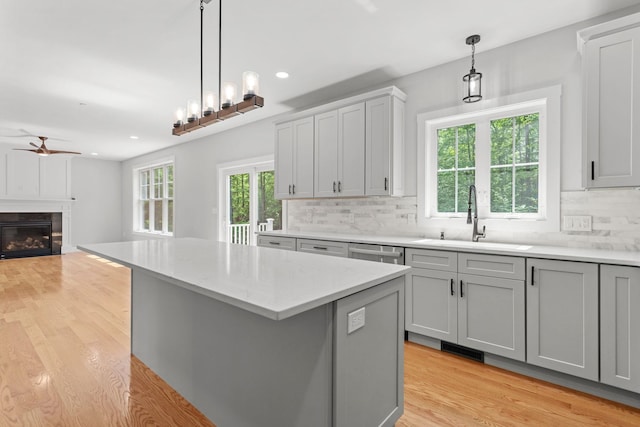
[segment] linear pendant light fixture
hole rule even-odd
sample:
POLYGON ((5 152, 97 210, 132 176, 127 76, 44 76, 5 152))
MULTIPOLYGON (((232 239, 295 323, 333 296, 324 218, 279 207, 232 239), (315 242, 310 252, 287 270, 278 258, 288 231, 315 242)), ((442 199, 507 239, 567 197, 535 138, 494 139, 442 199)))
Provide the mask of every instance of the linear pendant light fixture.
POLYGON ((215 108, 216 104, 214 93, 208 92, 205 97, 203 86, 203 25, 204 3, 209 4, 212 0, 200 0, 200 102, 192 100, 188 101, 186 109, 178 107, 172 133, 177 136, 190 132, 255 109, 264 106, 264 99, 258 95, 259 87, 259 77, 257 73, 250 71, 243 72, 243 100, 236 104, 236 97, 237 89, 235 84, 225 82, 223 87, 221 79, 222 64, 221 60, 222 38, 222 0, 219 0, 218 69, 218 91, 220 103, 216 112, 215 108), (186 124, 184 121, 186 115, 186 124))
POLYGON ((466 38, 466 44, 472 46, 472 59, 470 72, 463 77, 463 81, 465 84, 465 95, 462 100, 467 103, 479 102, 482 98, 481 84, 482 74, 475 71, 475 46, 480 40, 480 35, 473 35, 466 38))

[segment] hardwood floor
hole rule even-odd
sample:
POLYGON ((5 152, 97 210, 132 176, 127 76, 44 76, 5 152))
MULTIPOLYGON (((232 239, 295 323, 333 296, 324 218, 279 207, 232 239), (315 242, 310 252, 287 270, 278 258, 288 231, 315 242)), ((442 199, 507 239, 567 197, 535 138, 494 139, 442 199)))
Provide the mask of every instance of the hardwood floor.
MULTIPOLYGON (((130 355, 129 332, 129 269, 96 257, 79 252, 60 256, 0 261, 0 426, 214 426, 206 418, 138 360, 130 355)), ((536 426, 640 426, 640 410, 628 407, 413 344, 405 344, 405 413, 396 427, 482 425, 505 426, 529 425, 536 426)))

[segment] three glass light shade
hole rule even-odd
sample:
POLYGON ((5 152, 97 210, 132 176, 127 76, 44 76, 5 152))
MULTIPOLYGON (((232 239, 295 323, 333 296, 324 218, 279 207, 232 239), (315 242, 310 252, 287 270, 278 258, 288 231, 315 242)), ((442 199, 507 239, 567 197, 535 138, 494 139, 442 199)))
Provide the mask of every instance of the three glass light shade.
MULTIPOLYGON (((195 100, 188 100, 186 107, 179 107, 176 111, 176 120, 174 124, 175 129, 185 124, 185 117, 188 124, 192 123, 200 118, 209 116, 215 112, 218 105, 215 93, 211 92, 206 92, 203 97, 202 104, 202 110, 199 102, 195 100)), ((245 71, 243 74, 242 102, 259 95, 259 77, 258 73, 251 71, 245 71)), ((231 82, 222 83, 220 104, 218 110, 230 108, 238 103, 237 89, 237 85, 231 82)))

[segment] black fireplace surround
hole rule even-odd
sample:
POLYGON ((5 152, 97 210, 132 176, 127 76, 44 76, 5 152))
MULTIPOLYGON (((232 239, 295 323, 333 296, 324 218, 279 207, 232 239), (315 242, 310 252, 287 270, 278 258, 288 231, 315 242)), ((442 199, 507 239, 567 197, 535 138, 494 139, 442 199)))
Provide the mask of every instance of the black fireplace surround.
POLYGON ((24 257, 50 255, 61 255, 62 239, 62 213, 0 213, 0 259, 19 258, 24 257))

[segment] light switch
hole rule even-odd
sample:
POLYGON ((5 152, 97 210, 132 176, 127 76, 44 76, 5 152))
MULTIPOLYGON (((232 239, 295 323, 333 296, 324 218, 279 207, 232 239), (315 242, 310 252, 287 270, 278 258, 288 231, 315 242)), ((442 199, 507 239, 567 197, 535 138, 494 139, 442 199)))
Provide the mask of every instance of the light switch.
POLYGON ((365 326, 365 307, 363 307, 348 314, 348 328, 347 333, 350 334, 361 328, 365 326))

